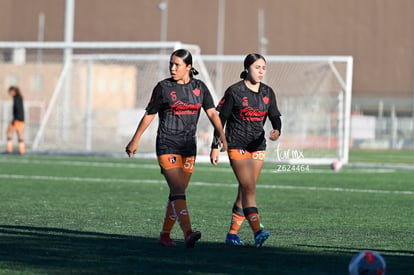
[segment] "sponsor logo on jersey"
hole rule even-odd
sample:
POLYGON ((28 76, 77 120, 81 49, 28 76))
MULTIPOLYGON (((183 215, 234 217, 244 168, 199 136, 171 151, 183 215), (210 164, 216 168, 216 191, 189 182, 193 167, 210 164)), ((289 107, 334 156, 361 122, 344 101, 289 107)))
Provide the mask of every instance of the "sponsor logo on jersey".
POLYGON ((251 107, 246 107, 248 108, 245 108, 240 111, 240 115, 242 119, 242 120, 249 121, 263 121, 265 118, 268 112, 269 111, 263 111, 257 110, 251 107))
POLYGON ((197 96, 201 95, 200 94, 200 90, 196 88, 196 89, 193 90, 193 93, 197 96))
POLYGON ((263 102, 266 104, 270 103, 269 102, 269 97, 265 96, 264 98, 263 96, 263 102))
POLYGON ((169 156, 168 160, 171 164, 175 164, 176 162, 176 157, 172 155, 173 156, 169 156))
POLYGON ((176 101, 177 100, 177 96, 175 91, 173 91, 170 93, 171 99, 172 101, 176 101))
POLYGON ((201 103, 195 104, 186 103, 181 101, 178 101, 171 105, 170 108, 174 115, 187 115, 198 114, 202 106, 202 104, 201 103))

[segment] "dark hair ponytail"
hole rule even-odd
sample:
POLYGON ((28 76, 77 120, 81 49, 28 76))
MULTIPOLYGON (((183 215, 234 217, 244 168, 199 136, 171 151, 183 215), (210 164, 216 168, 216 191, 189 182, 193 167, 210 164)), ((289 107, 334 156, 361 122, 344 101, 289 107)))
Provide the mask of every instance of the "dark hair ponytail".
POLYGON ((199 74, 199 73, 193 66, 190 70, 190 77, 192 77, 199 74))
POLYGON ((240 74, 240 78, 242 79, 246 79, 248 75, 246 70, 250 67, 251 63, 252 64, 259 59, 263 59, 266 62, 265 58, 261 55, 256 53, 251 53, 246 56, 244 60, 244 69, 240 74))
POLYGON ((248 74, 247 73, 245 70, 240 73, 240 78, 242 79, 246 79, 248 74))
POLYGON ((192 77, 199 74, 199 72, 191 65, 193 65, 192 55, 189 50, 183 49, 177 49, 179 50, 175 50, 171 55, 171 57, 176 56, 182 59, 183 61, 187 66, 190 65, 192 66, 190 70, 189 75, 190 73, 190 77, 192 77))

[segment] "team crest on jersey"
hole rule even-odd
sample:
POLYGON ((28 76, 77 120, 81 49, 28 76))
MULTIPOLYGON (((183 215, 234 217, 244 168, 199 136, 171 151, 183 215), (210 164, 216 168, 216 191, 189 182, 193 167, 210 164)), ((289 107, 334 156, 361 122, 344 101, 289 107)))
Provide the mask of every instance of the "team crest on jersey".
POLYGON ((242 107, 243 106, 248 106, 249 105, 248 101, 248 97, 243 97, 242 107))
POLYGON ((177 96, 175 91, 173 91, 170 93, 171 99, 172 101, 176 101, 177 100, 177 96))
POLYGON ((270 103, 269 102, 269 97, 265 96, 264 98, 263 96, 263 102, 266 104, 270 103))
POLYGON ((171 164, 175 164, 176 162, 176 157, 172 155, 172 156, 169 157, 168 160, 171 164))
POLYGON ((193 90, 193 93, 197 96, 201 95, 200 94, 200 90, 196 88, 196 89, 193 90))

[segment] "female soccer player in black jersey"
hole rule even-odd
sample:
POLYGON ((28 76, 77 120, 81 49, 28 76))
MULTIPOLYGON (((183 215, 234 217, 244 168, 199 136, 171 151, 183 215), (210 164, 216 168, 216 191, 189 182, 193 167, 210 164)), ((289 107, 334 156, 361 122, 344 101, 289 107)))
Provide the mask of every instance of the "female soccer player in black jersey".
POLYGON ((218 133, 223 152, 228 149, 222 125, 211 95, 205 84, 192 76, 199 73, 192 67, 192 56, 190 52, 184 49, 180 49, 173 52, 170 57, 170 78, 160 81, 154 89, 150 100, 146 108, 146 112, 141 120, 133 137, 126 147, 126 152, 130 158, 137 151, 140 138, 158 112, 159 122, 156 141, 156 152, 161 170, 169 186, 170 192, 165 213, 163 227, 159 239, 159 243, 166 246, 177 246, 169 236, 176 219, 183 231, 186 247, 190 248, 194 247, 196 241, 201 238, 201 232, 192 230, 189 214, 186 203, 185 191, 194 170, 194 165, 196 154, 196 128, 202 107, 218 133))
POLYGON ((7 130, 7 152, 10 153, 13 151, 13 133, 16 132, 18 139, 18 146, 19 152, 22 156, 25 152, 24 133, 25 122, 24 121, 24 111, 23 98, 21 93, 19 87, 15 86, 10 86, 8 90, 9 95, 13 97, 13 118, 7 130))
MULTIPOLYGON (((264 129, 264 123, 268 117, 271 122, 273 129, 270 133, 269 139, 273 141, 278 140, 281 130, 281 115, 278 109, 275 95, 272 88, 261 82, 266 72, 266 62, 263 56, 256 54, 248 54, 244 61, 244 70, 240 76, 243 80, 234 84, 227 89, 217 108, 223 125, 226 125, 226 136, 228 144, 228 154, 231 165, 239 184, 237 197, 232 210, 232 217, 230 229, 226 237, 226 243, 232 245, 244 245, 237 234, 240 227, 246 217, 253 231, 256 247, 261 247, 266 239, 270 236, 269 232, 262 229, 257 208, 255 195, 257 182, 263 165, 266 146, 266 141, 264 129)), ((218 133, 216 131, 211 152, 211 162, 216 166, 219 154, 217 149, 219 144, 218 133)))

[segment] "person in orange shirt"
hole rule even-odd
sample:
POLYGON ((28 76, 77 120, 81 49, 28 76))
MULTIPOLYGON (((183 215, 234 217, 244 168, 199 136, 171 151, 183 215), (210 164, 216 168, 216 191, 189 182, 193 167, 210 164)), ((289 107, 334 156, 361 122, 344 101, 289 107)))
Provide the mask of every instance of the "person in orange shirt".
POLYGON ((8 90, 9 95, 13 97, 13 118, 7 130, 7 152, 12 154, 13 150, 13 133, 16 132, 18 137, 18 142, 19 152, 22 156, 25 152, 24 133, 25 122, 24 121, 24 111, 23 98, 21 93, 19 87, 15 86, 10 86, 8 90))

